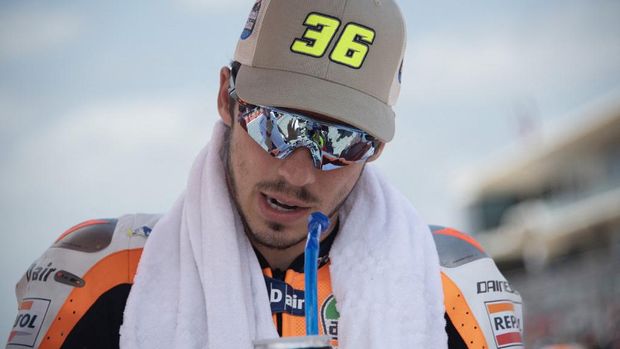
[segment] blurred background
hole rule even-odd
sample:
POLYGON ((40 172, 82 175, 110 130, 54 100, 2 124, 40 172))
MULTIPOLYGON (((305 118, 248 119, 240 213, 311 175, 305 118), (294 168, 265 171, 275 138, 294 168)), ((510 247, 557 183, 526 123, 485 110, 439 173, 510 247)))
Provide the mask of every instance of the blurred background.
MULTIPOLYGON (((573 348, 620 348, 620 2, 612 0, 501 1, 400 1, 408 26, 408 51, 403 72, 403 87, 397 109, 397 135, 377 163, 430 223, 451 226, 476 235, 524 299, 527 348, 542 348, 565 343, 573 348)), ((186 0, 77 2, 51 1, 0 1, 0 219, 2 223, 0 265, 0 342, 5 343, 16 315, 14 285, 28 267, 65 229, 90 218, 114 218, 127 212, 165 212, 183 189, 192 160, 208 139, 217 116, 215 106, 219 67, 229 63, 253 0, 186 0)))

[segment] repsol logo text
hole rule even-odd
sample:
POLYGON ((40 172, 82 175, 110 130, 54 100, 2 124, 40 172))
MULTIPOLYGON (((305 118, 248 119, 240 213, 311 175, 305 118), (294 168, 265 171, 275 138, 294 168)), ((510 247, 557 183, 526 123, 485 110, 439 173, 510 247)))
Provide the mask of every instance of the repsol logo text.
POLYGON ((504 330, 521 330, 521 326, 520 321, 516 316, 512 315, 506 315, 494 317, 494 323, 495 331, 504 330))
POLYGON ((32 315, 27 313, 25 314, 19 314, 17 317, 13 326, 15 328, 19 327, 20 328, 29 328, 33 329, 37 327, 36 326, 35 324, 37 320, 38 315, 32 315))

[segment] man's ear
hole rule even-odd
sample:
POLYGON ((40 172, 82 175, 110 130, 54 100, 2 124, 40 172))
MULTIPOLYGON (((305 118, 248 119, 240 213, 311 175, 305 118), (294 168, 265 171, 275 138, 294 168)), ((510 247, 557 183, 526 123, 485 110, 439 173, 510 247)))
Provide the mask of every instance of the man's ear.
POLYGON ((382 142, 381 142, 373 155, 369 158, 368 158, 367 162, 371 162, 375 160, 380 156, 383 151, 385 147, 386 143, 382 142))
POLYGON ((221 118, 226 125, 230 127, 232 123, 233 115, 230 115, 230 104, 229 91, 230 76, 231 72, 228 67, 222 67, 220 71, 220 82, 218 95, 217 100, 218 111, 221 118))

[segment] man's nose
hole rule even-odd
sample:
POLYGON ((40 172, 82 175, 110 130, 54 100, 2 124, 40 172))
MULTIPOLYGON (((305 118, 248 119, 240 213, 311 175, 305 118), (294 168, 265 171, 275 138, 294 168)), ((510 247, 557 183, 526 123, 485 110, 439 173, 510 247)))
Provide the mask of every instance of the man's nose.
POLYGON ((302 147, 296 150, 286 158, 282 160, 278 172, 288 183, 294 186, 300 187, 314 183, 316 179, 316 173, 317 169, 314 167, 312 158, 308 149, 302 147))

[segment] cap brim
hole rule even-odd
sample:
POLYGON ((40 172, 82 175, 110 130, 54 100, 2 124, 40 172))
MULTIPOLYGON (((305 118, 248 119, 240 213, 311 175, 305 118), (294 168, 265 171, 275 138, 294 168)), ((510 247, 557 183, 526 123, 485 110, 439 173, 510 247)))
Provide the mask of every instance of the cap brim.
POLYGON ((303 110, 321 114, 363 130, 384 142, 392 140, 394 133, 394 123, 395 115, 391 107, 379 100, 369 95, 349 87, 314 77, 293 72, 253 67, 242 65, 238 71, 235 83, 237 93, 240 98, 249 103, 253 104, 303 110))

